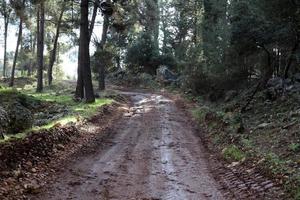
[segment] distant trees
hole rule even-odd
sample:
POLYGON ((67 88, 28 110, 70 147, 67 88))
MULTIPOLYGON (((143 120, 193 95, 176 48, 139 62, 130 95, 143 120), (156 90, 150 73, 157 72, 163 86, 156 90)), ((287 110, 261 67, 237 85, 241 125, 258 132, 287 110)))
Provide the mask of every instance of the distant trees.
MULTIPOLYGON (((19 36, 11 76, 11 86, 14 81, 14 71, 23 60, 29 59, 31 63, 27 73, 37 75, 37 92, 42 91, 44 80, 43 74, 47 71, 48 85, 52 84, 54 76, 53 69, 58 61, 59 52, 67 49, 66 41, 60 42, 59 38, 63 34, 69 38, 69 45, 79 45, 78 62, 78 77, 75 97, 90 102, 94 102, 94 95, 89 51, 90 43, 98 36, 100 42, 95 42, 97 50, 93 59, 93 71, 98 80, 100 90, 105 89, 105 72, 108 68, 113 69, 126 69, 133 72, 146 72, 154 75, 159 65, 166 65, 184 76, 184 86, 197 90, 206 87, 220 87, 225 89, 241 85, 235 83, 248 83, 258 79, 265 83, 271 78, 275 76, 286 78, 300 71, 299 65, 300 27, 299 17, 300 7, 298 1, 288 0, 254 0, 250 1, 242 0, 189 0, 185 1, 175 0, 97 1, 92 2, 84 0, 80 1, 80 6, 73 1, 61 0, 48 0, 24 1, 26 6, 20 6, 23 1, 19 0, 3 1, 0 5, 0 12, 4 19, 4 42, 7 37, 7 28, 10 22, 18 22, 19 28, 19 36), (103 16, 102 36, 97 33, 93 35, 93 30, 99 15, 99 8, 103 16), (16 20, 11 18, 16 14, 16 20), (112 18, 108 17, 113 14, 112 18)), ((4 52, 4 76, 7 70, 7 56, 4 52)))
POLYGON ((8 30, 8 26, 10 21, 12 9, 7 1, 3 0, 0 4, 0 13, 3 17, 4 31, 4 48, 3 65, 3 77, 6 77, 6 73, 7 59, 7 42, 8 30))
POLYGON ((102 55, 100 54, 105 54, 105 45, 107 40, 107 36, 109 27, 109 17, 108 15, 104 15, 103 20, 102 34, 100 43, 98 44, 97 45, 96 57, 98 58, 96 62, 96 64, 98 68, 98 88, 100 91, 105 90, 105 65, 104 67, 105 61, 101 60, 102 55))
POLYGON ((56 29, 54 38, 53 47, 50 53, 51 54, 50 57, 49 61, 47 74, 48 76, 48 85, 52 85, 53 77, 53 67, 56 60, 57 51, 58 45, 58 38, 59 40, 61 26, 64 12, 65 12, 66 0, 63 0, 62 4, 61 5, 61 10, 58 18, 56 22, 56 29))
POLYGON ((14 0, 16 1, 11 1, 12 7, 14 8, 17 15, 19 19, 18 37, 17 40, 16 48, 14 57, 13 64, 11 72, 11 77, 9 85, 11 87, 14 85, 15 71, 17 61, 19 53, 19 47, 22 40, 23 27, 23 23, 25 19, 25 15, 24 11, 25 7, 25 0, 14 0))
POLYGON ((237 81, 242 83, 250 81, 254 78, 259 78, 265 83, 274 76, 278 76, 286 78, 299 70, 296 64, 300 59, 297 55, 299 51, 299 12, 300 6, 297 1, 285 0, 275 0, 271 2, 266 0, 241 1, 234 0, 230 1, 222 0, 197 0, 193 1, 163 0, 158 2, 154 0, 140 0, 135 3, 127 3, 124 7, 127 11, 125 23, 127 40, 126 55, 126 64, 129 69, 134 68, 150 73, 154 73, 157 66, 166 62, 165 58, 176 61, 172 67, 185 74, 187 82, 191 83, 196 87, 201 87, 202 80, 211 81, 208 85, 218 85, 224 88, 230 88, 236 86, 237 81), (157 30, 161 31, 162 35, 157 35, 157 30), (155 45, 158 40, 161 45, 155 45))
POLYGON ((44 40, 45 20, 45 4, 44 0, 41 0, 38 5, 37 14, 37 86, 36 91, 38 92, 42 92, 43 88, 43 80, 44 60, 44 40))

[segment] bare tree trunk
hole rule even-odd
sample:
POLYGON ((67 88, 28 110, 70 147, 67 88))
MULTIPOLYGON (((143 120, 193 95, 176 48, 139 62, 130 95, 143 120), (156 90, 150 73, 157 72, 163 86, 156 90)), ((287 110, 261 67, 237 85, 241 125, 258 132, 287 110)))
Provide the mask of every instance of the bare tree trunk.
POLYGON ((154 40, 156 48, 159 49, 159 30, 160 26, 159 28, 160 24, 160 13, 158 0, 154 0, 155 8, 154 6, 155 14, 154 29, 153 31, 154 35, 154 40))
MULTIPOLYGON (((83 99, 85 95, 84 92, 84 87, 83 76, 82 78, 83 73, 81 67, 80 61, 81 49, 80 45, 79 44, 78 55, 78 64, 77 75, 78 73, 76 88, 75 95, 75 99, 80 100, 78 99, 83 99)), ((90 25, 88 32, 89 34, 88 39, 88 43, 90 43, 92 34, 93 32, 95 22, 97 14, 98 8, 99 0, 96 0, 94 4, 93 14, 92 17, 90 25)))
POLYGON ((3 77, 6 77, 6 73, 7 59, 7 34, 8 30, 9 16, 5 16, 4 19, 4 52, 3 67, 3 77))
POLYGON ((93 32, 95 22, 97 14, 99 2, 99 0, 95 0, 93 11, 92 17, 89 29, 89 41, 91 41, 91 39, 93 32))
POLYGON ((14 58, 11 74, 11 77, 9 86, 12 87, 14 86, 15 70, 18 56, 19 48, 22 38, 23 22, 22 18, 20 18, 19 29, 17 42, 16 49, 15 53, 14 58))
POLYGON ((80 47, 79 45, 78 54, 78 61, 77 76, 78 76, 77 78, 77 82, 75 94, 75 99, 80 100, 84 98, 84 90, 83 86, 84 87, 82 75, 83 74, 81 68, 80 62, 80 58, 81 50, 80 52, 80 47))
POLYGON ((38 92, 42 92, 43 88, 43 70, 44 66, 43 65, 44 59, 43 55, 44 49, 44 24, 45 20, 44 5, 44 1, 41 1, 40 5, 39 6, 40 11, 38 14, 38 35, 37 54, 37 63, 38 67, 37 72, 37 87, 36 91, 38 92))
MULTIPOLYGON (((103 25, 102 36, 101 41, 98 48, 98 51, 103 51, 105 43, 106 43, 107 39, 107 34, 109 26, 109 16, 105 15, 104 16, 104 20, 103 25)), ((98 86, 100 91, 105 90, 105 67, 103 63, 99 63, 98 76, 98 86)))
POLYGON ((293 61, 294 60, 294 56, 296 52, 299 47, 299 40, 297 36, 297 38, 293 48, 292 49, 290 54, 288 58, 288 61, 285 67, 284 73, 284 77, 285 79, 288 78, 289 71, 293 61))
POLYGON ((90 65, 89 44, 89 33, 88 12, 88 0, 81 0, 81 13, 80 34, 80 45, 79 43, 80 48, 79 53, 80 57, 79 61, 80 67, 79 71, 82 73, 83 86, 84 90, 84 98, 87 103, 95 102, 95 98, 93 89, 91 72, 90 65))
POLYGON ((271 58, 271 54, 267 48, 263 45, 260 45, 260 46, 264 51, 266 53, 267 59, 267 63, 263 78, 263 84, 262 86, 264 87, 272 76, 274 71, 273 71, 271 58))
POLYGON ((57 23, 55 39, 54 40, 53 48, 51 52, 51 55, 49 63, 47 75, 48 75, 48 84, 49 86, 52 85, 53 77, 53 68, 56 58, 57 49, 58 43, 58 39, 60 34, 60 30, 63 14, 65 10, 65 2, 64 0, 61 12, 57 23))

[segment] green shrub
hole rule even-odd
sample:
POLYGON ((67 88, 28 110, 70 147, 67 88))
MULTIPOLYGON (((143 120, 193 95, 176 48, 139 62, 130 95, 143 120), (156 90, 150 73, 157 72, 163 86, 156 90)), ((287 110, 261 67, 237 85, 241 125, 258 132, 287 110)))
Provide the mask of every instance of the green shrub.
POLYGON ((288 147, 290 151, 297 152, 300 150, 300 144, 298 143, 293 143, 288 146, 288 147))

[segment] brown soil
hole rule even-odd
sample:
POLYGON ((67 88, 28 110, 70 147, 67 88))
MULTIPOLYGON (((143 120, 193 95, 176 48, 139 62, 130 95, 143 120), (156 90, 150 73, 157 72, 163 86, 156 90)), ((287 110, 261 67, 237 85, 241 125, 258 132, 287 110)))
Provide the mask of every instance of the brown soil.
POLYGON ((108 137, 107 130, 121 115, 124 110, 120 108, 121 105, 114 104, 110 106, 102 106, 96 116, 89 120, 75 124, 61 126, 58 124, 53 129, 47 130, 42 130, 31 134, 23 140, 12 141, 8 143, 0 144, 0 199, 12 200, 29 199, 28 195, 40 193, 42 188, 46 185, 60 173, 66 163, 70 162, 83 153, 93 151, 95 147, 102 143, 105 137, 108 137))
POLYGON ((17 171, 5 178, 1 179, 0 188, 0 199, 65 200, 165 200, 171 199, 173 200, 230 199, 281 199, 277 195, 282 191, 271 181, 266 179, 257 171, 244 167, 228 167, 217 159, 215 155, 203 147, 208 143, 203 136, 203 131, 199 131, 195 126, 188 113, 185 103, 173 96, 165 94, 154 94, 148 91, 138 92, 123 92, 122 95, 126 95, 131 98, 132 106, 119 105, 118 109, 104 106, 101 113, 79 127, 79 136, 70 139, 62 145, 54 144, 50 153, 38 162, 27 163, 25 158, 21 164, 27 166, 22 168, 21 175, 17 171))
POLYGON ((173 101, 160 95, 148 93, 124 93, 132 98, 134 104, 124 115, 122 119, 111 128, 110 133, 111 137, 106 139, 103 143, 102 148, 96 147, 94 153, 88 154, 77 158, 76 161, 66 166, 65 169, 53 183, 49 185, 43 193, 32 199, 41 199, 45 200, 50 199, 117 199, 121 200, 134 199, 177 199, 181 200, 186 199, 224 199, 221 190, 209 171, 209 167, 207 163, 207 156, 203 149, 192 125, 189 118, 175 106, 173 101))

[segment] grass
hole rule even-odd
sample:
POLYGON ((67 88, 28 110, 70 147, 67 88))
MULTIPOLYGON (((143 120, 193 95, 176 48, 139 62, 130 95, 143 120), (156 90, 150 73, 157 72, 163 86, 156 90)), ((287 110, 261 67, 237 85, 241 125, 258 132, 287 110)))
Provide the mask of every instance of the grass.
POLYGON ((229 163, 236 162, 240 162, 245 159, 255 161, 254 165, 269 176, 275 178, 283 184, 286 194, 300 200, 300 154, 299 119, 294 125, 293 122, 298 118, 293 118, 290 113, 300 106, 292 100, 283 102, 279 100, 267 106, 264 101, 257 100, 254 109, 242 114, 239 111, 239 104, 225 103, 219 106, 208 102, 201 103, 192 110, 193 117, 197 120, 200 125, 207 130, 207 138, 210 142, 211 148, 220 150, 224 159, 229 163), (257 128, 260 124, 265 122, 269 122, 273 125, 262 130, 257 128), (211 120, 205 120, 207 115, 210 119, 210 115, 214 113, 216 117, 211 120), (245 128, 241 133, 239 130, 240 126, 245 128), (287 128, 283 126, 293 124, 287 128))
POLYGON ((292 144, 288 145, 289 150, 293 151, 294 152, 298 152, 300 149, 300 144, 298 143, 290 143, 292 144))
POLYGON ((246 156, 243 151, 241 151, 238 147, 234 145, 231 145, 227 147, 223 150, 222 154, 223 153, 224 158, 228 161, 235 161, 237 162, 242 160, 247 157, 246 156))
POLYGON ((209 108, 205 106, 201 106, 203 107, 198 107, 192 110, 191 113, 192 111, 192 116, 200 122, 203 122, 207 113, 211 112, 210 108, 209 108))
POLYGON ((92 116, 96 113, 98 108, 104 105, 109 104, 113 102, 113 100, 109 99, 96 99, 94 103, 88 104, 81 102, 75 102, 72 97, 71 95, 58 95, 52 92, 47 92, 39 94, 34 93, 30 95, 34 96, 37 99, 43 101, 51 102, 55 103, 59 105, 62 105, 67 107, 69 111, 69 114, 61 118, 39 128, 50 128, 59 123, 60 124, 64 125, 71 122, 75 122, 79 120, 77 119, 83 118, 87 118, 92 116))
MULTIPOLYGON (((111 104, 114 100, 105 98, 96 99, 94 103, 88 104, 81 102, 75 102, 71 93, 70 90, 65 89, 59 90, 55 89, 47 89, 42 93, 36 93, 31 89, 23 90, 19 90, 20 92, 17 92, 18 90, 2 87, 0 87, 0 92, 1 96, 5 97, 6 96, 17 95, 28 99, 32 99, 36 101, 49 102, 55 103, 57 105, 66 107, 68 111, 66 115, 56 120, 52 121, 47 124, 42 126, 34 127, 21 133, 13 135, 6 135, 4 140, 0 140, 0 144, 1 143, 8 141, 12 139, 22 139, 26 137, 31 131, 43 129, 47 129, 51 128, 57 124, 64 125, 71 122, 76 122, 81 119, 88 118, 96 114, 99 108, 104 105, 111 104)), ((7 100, 11 101, 10 99, 7 100)))
POLYGON ((95 103, 88 104, 81 102, 75 102, 72 97, 71 95, 58 95, 52 92, 44 92, 46 93, 37 94, 35 93, 29 94, 35 97, 37 99, 43 101, 51 102, 55 103, 59 105, 67 106, 72 114, 73 115, 79 115, 83 117, 89 117, 94 114, 96 113, 97 109, 98 108, 106 104, 110 104, 114 100, 108 99, 96 99, 95 103))

